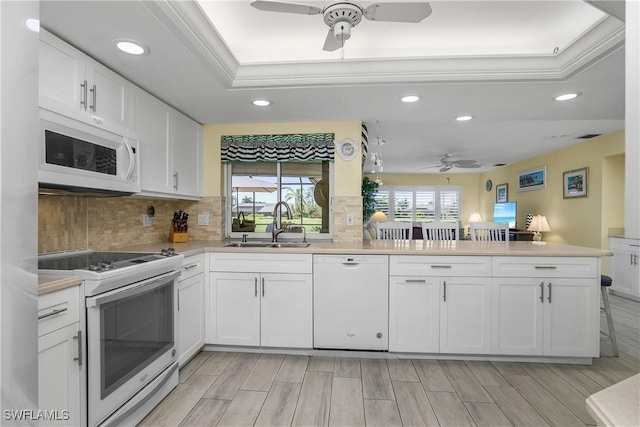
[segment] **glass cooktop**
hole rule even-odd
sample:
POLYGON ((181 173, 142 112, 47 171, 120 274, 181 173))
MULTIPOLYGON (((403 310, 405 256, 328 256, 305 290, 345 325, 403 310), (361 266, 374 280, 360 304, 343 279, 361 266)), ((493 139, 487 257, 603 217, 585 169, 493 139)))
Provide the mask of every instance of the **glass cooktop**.
POLYGON ((94 270, 109 266, 107 269, 113 269, 151 261, 160 257, 156 254, 127 252, 93 252, 85 253, 62 255, 59 257, 52 257, 38 260, 38 270, 94 270))

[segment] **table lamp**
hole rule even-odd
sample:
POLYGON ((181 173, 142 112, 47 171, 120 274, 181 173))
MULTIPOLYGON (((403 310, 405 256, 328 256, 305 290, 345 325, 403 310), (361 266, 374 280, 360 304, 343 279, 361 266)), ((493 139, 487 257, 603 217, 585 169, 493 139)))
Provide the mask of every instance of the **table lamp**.
POLYGON ((545 216, 539 215, 535 215, 532 219, 530 224, 527 230, 534 232, 533 240, 538 242, 542 240, 541 232, 547 232, 551 231, 549 225, 545 216))
POLYGON ((377 229, 376 224, 382 222, 387 222, 388 218, 386 214, 380 211, 376 211, 370 218, 365 227, 369 234, 368 238, 373 239, 377 238, 377 229))

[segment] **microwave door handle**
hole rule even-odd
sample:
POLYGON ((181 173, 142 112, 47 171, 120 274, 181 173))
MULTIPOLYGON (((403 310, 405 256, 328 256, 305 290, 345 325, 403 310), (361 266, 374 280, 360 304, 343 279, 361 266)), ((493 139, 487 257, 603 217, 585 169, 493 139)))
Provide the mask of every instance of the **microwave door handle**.
POLYGON ((129 157, 129 166, 125 176, 125 179, 129 179, 135 167, 135 155, 131 146, 128 142, 128 141, 127 137, 123 137, 123 142, 127 150, 129 157))
POLYGON ((89 308, 95 307, 113 301, 129 297, 164 286, 169 282, 174 280, 182 273, 179 271, 174 271, 160 276, 145 280, 126 290, 117 289, 92 298, 87 298, 86 303, 86 307, 89 308))

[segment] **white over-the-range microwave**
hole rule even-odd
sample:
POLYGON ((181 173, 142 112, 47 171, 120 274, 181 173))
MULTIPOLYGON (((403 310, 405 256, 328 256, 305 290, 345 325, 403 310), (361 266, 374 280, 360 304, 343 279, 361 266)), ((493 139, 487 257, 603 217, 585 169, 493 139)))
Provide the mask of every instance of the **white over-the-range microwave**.
POLYGON ((138 142, 135 138, 115 134, 105 130, 44 109, 40 109, 40 125, 39 184, 41 194, 80 193, 95 195, 129 195, 140 192, 138 146, 138 142))

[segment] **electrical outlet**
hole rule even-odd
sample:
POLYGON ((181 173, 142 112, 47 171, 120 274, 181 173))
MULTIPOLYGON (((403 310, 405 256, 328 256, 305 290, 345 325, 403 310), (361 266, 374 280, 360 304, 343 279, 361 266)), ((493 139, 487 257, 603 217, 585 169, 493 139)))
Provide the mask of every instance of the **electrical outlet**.
POLYGON ((354 224, 354 217, 352 213, 348 213, 346 217, 346 225, 349 226, 353 226, 354 224))
POLYGON ((152 223, 153 217, 147 214, 143 214, 143 226, 146 227, 151 227, 152 225, 152 223))
POLYGON ((209 214, 198 214, 198 225, 207 226, 209 225, 209 214))

